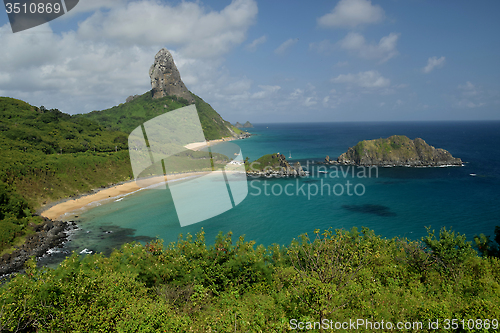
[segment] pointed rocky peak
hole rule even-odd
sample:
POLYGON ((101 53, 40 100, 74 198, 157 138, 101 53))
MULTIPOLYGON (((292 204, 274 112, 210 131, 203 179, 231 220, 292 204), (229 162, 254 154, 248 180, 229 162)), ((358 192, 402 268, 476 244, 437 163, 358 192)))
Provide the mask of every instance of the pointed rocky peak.
POLYGON ((194 98, 183 83, 179 72, 174 62, 174 60, 170 52, 165 47, 156 54, 154 63, 150 68, 149 74, 151 79, 152 93, 153 99, 161 98, 167 96, 175 96, 186 99, 190 104, 195 102, 194 98))

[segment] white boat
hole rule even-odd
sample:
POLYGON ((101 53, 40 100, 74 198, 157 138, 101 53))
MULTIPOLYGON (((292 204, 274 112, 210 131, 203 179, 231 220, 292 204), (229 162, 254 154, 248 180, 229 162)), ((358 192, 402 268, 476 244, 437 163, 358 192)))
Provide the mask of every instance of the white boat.
POLYGON ((292 158, 291 153, 291 151, 289 151, 289 159, 291 159, 292 158))

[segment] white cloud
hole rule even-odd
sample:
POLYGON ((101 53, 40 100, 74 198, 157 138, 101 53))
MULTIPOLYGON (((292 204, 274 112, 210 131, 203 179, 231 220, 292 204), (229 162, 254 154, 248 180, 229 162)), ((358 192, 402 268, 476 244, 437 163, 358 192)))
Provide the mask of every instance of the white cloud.
POLYGON ((80 24, 79 31, 82 36, 89 39, 99 38, 112 40, 125 45, 135 44, 144 46, 162 44, 162 45, 179 46, 181 51, 187 56, 194 57, 209 57, 218 56, 228 52, 230 48, 245 41, 247 29, 254 23, 258 10, 256 2, 252 0, 234 0, 226 7, 219 12, 207 10, 198 3, 181 2, 176 7, 150 0, 138 2, 131 2, 124 6, 120 6, 106 13, 99 11, 80 24))
POLYGON ((486 105, 484 92, 480 88, 473 84, 469 80, 463 85, 458 85, 459 94, 457 96, 453 96, 452 99, 456 107, 463 108, 474 108, 481 107, 486 105))
POLYGON ((292 99, 296 99, 302 97, 304 93, 304 90, 303 90, 299 88, 295 89, 290 95, 290 96, 292 99))
POLYGON ((279 86, 259 85, 259 87, 261 90, 261 91, 254 93, 252 96, 253 99, 262 99, 268 97, 272 95, 281 89, 281 87, 279 86))
POLYGON ((460 89, 461 90, 463 95, 466 96, 470 97, 473 96, 477 96, 479 93, 475 85, 473 84, 469 81, 467 81, 466 84, 462 85, 458 85, 458 89, 460 89))
POLYGON ((384 9, 377 5, 372 5, 370 0, 340 0, 331 12, 317 19, 318 25, 325 27, 342 27, 353 28, 359 25, 378 23, 383 21, 385 17, 384 9))
POLYGON ((298 38, 293 39, 291 38, 286 41, 282 43, 279 47, 274 50, 275 54, 279 54, 280 55, 285 53, 287 49, 294 45, 298 40, 298 38))
POLYGON ((362 34, 351 32, 345 36, 347 37, 338 42, 341 48, 355 53, 360 57, 368 59, 380 59, 381 63, 386 61, 399 54, 396 48, 396 45, 399 38, 400 34, 396 33, 391 33, 387 36, 381 38, 378 44, 368 44, 362 34))
POLYGON ((304 102, 304 106, 309 107, 313 106, 317 104, 317 102, 315 98, 316 97, 307 97, 304 102))
POLYGON ((356 74, 342 74, 331 80, 335 83, 342 83, 353 84, 363 88, 384 88, 390 86, 390 79, 383 77, 379 72, 371 70, 373 71, 360 72, 356 74))
POLYGON ((335 45, 328 40, 324 40, 320 42, 313 42, 309 44, 309 49, 311 50, 315 50, 320 53, 326 54, 330 54, 335 49, 335 45))
POLYGON ((79 113, 102 109, 124 102, 127 96, 146 92, 151 89, 148 71, 159 48, 166 47, 170 50, 181 73, 182 78, 190 90, 202 96, 204 92, 213 91, 212 97, 218 94, 229 98, 231 89, 236 98, 249 98, 250 79, 231 77, 224 69, 222 55, 233 47, 243 42, 248 28, 252 25, 257 13, 257 6, 254 0, 235 0, 220 11, 206 9, 199 3, 180 2, 176 6, 154 1, 130 2, 110 0, 102 1, 89 0, 80 2, 70 13, 91 11, 100 8, 104 9, 81 19, 76 30, 55 34, 47 24, 26 31, 12 34, 9 24, 0 27, 0 46, 10 52, 0 52, 0 90, 3 95, 22 99, 34 105, 58 108, 67 113, 79 113))
POLYGON ((427 64, 423 69, 424 74, 425 73, 429 73, 435 69, 433 68, 440 68, 444 66, 445 62, 445 57, 443 56, 439 58, 438 58, 435 56, 429 58, 427 64))
POLYGON ((253 52, 254 51, 256 50, 257 46, 266 42, 267 41, 267 37, 265 35, 258 38, 256 39, 251 43, 247 45, 246 44, 246 49, 253 52))

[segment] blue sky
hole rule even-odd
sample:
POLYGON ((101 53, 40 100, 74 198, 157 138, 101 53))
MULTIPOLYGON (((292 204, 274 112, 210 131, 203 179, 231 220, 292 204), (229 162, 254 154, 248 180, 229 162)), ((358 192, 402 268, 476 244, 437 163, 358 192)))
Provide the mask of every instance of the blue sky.
POLYGON ((164 46, 171 51, 187 87, 213 106, 224 118, 231 121, 281 122, 447 120, 500 120, 500 1, 347 0, 335 1, 259 1, 251 0, 182 2, 167 1, 81 0, 68 14, 51 22, 13 35, 5 11, 0 11, 0 95, 22 99, 32 104, 55 108, 71 114, 103 109, 122 103, 130 95, 141 94, 151 89, 148 71, 158 50, 164 46))

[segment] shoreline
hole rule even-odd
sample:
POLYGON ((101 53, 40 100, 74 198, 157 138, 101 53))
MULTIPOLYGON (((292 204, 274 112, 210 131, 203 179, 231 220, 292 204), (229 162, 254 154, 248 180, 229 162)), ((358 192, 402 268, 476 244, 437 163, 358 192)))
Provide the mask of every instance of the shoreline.
POLYGON ((98 190, 94 190, 94 193, 83 194, 75 199, 67 198, 55 203, 49 207, 43 208, 39 213, 40 216, 53 220, 60 220, 63 216, 104 200, 112 199, 119 197, 123 197, 138 191, 162 184, 164 182, 176 181, 199 176, 209 173, 211 171, 198 171, 196 172, 191 172, 158 176, 141 180, 141 185, 137 184, 136 180, 131 180, 98 190))
MULTIPOLYGON (((135 179, 121 182, 102 188, 95 189, 90 192, 79 195, 75 197, 63 198, 38 208, 37 214, 51 220, 59 220, 64 215, 69 214, 97 202, 121 196, 123 197, 151 186, 155 186, 165 182, 180 180, 183 178, 187 178, 204 175, 210 171, 198 171, 191 172, 158 176, 141 180, 141 182, 147 182, 147 185, 137 185, 135 179)), ((248 138, 252 134, 246 133, 235 137, 230 137, 202 142, 198 142, 187 145, 186 148, 196 151, 206 147, 213 146, 223 142, 233 141, 248 138)))

